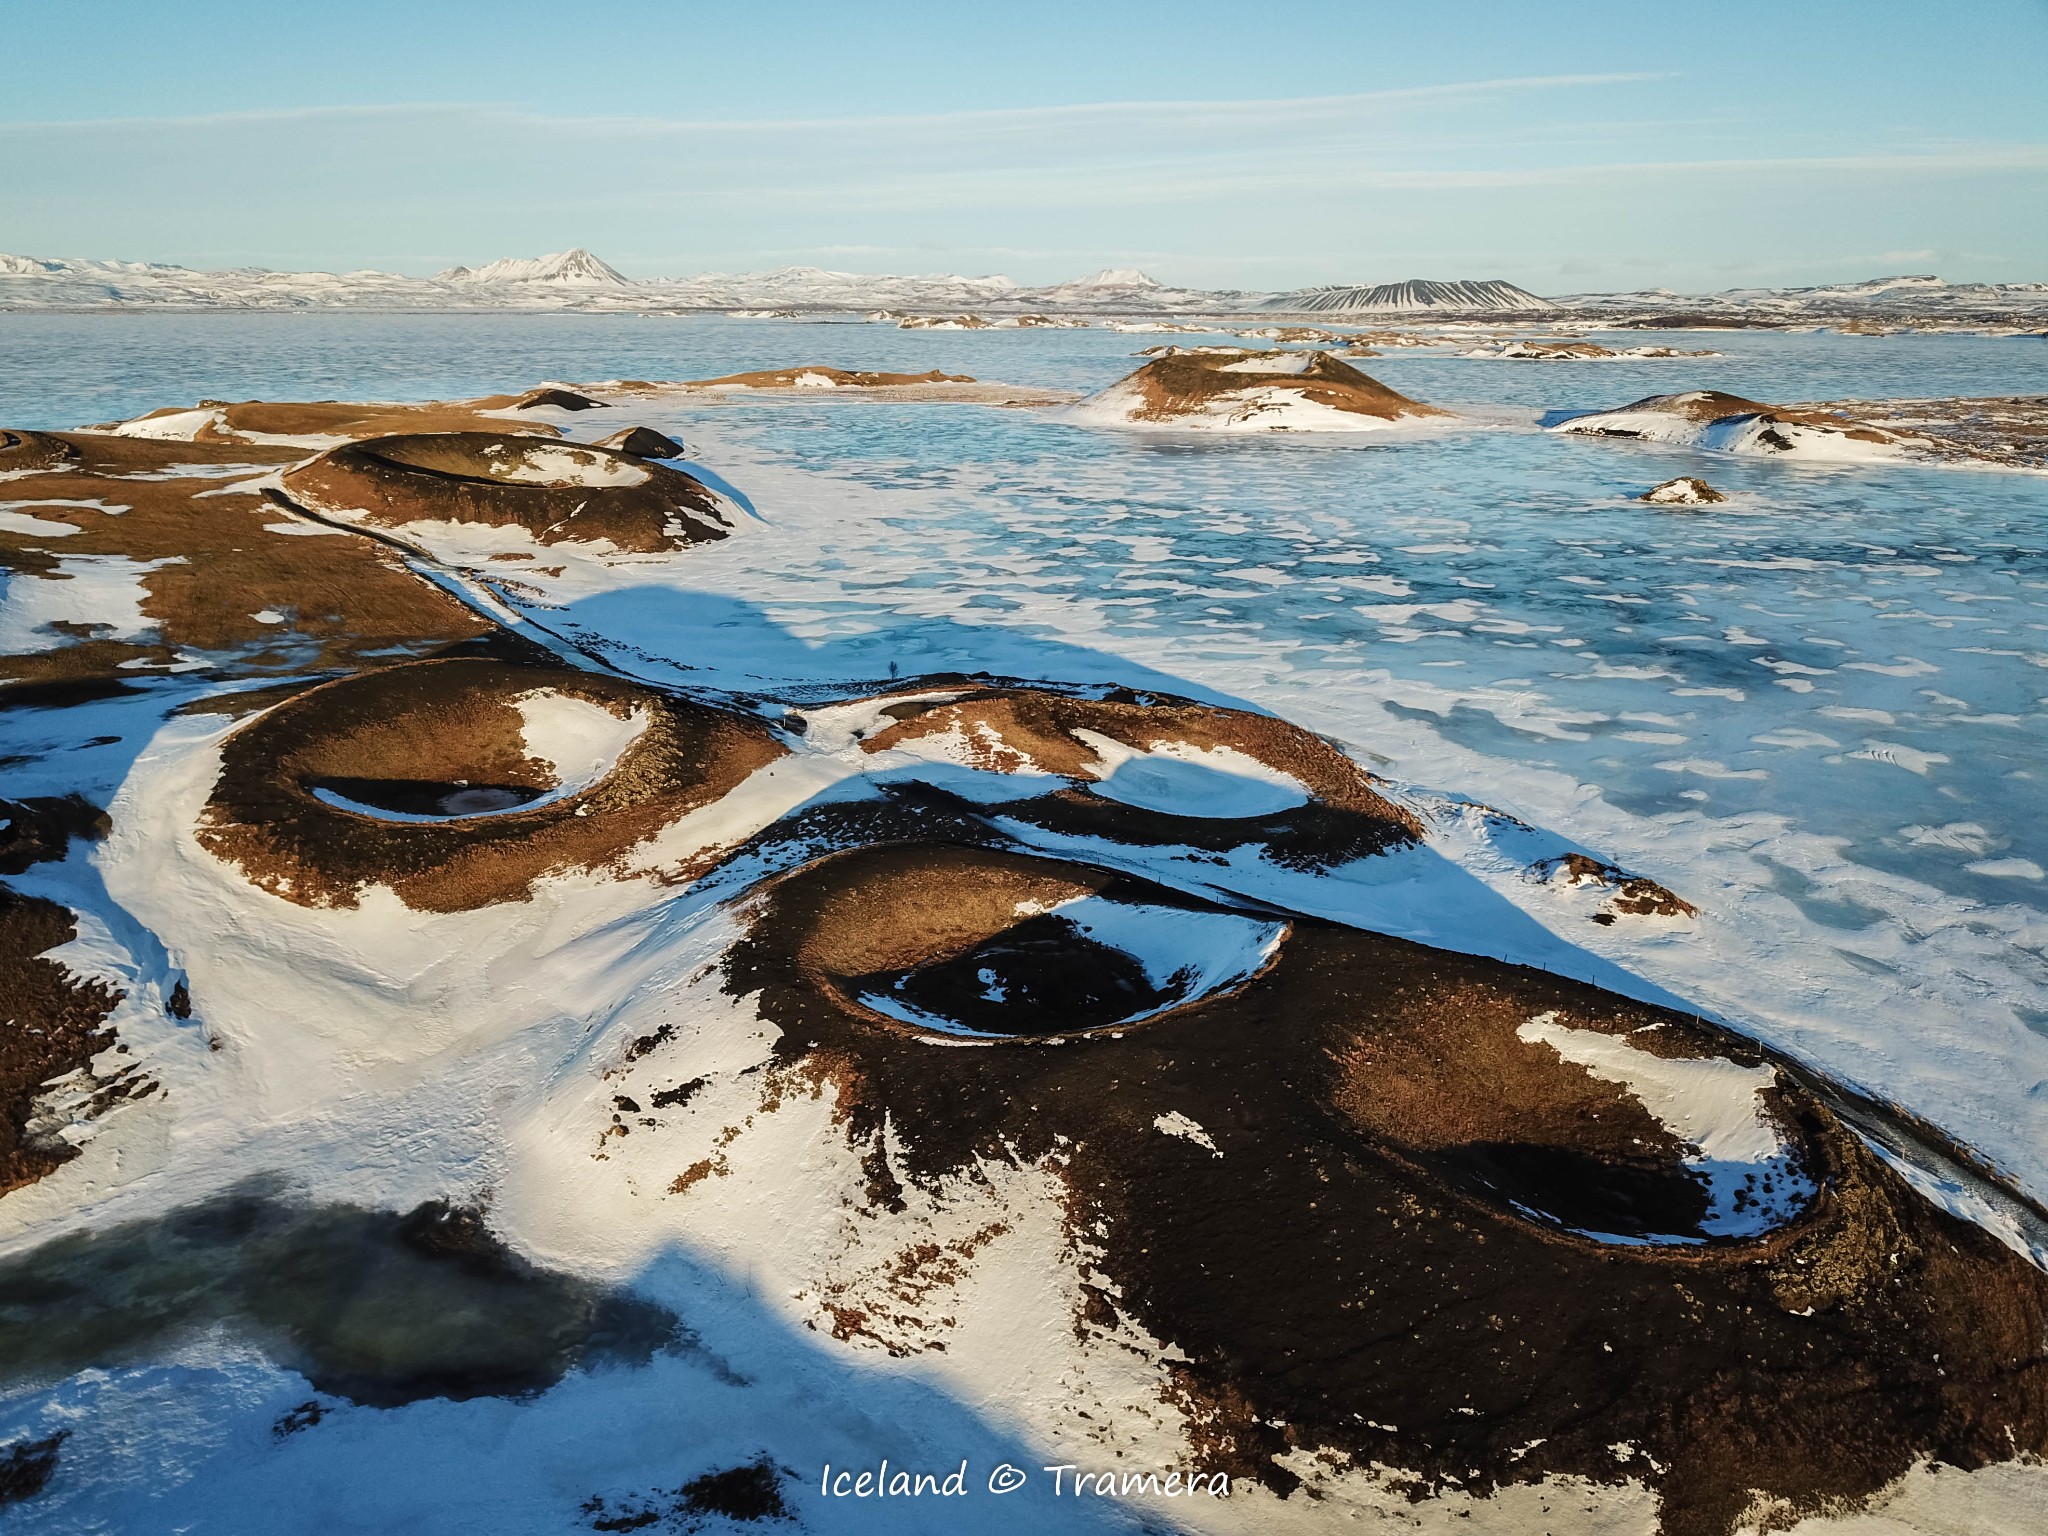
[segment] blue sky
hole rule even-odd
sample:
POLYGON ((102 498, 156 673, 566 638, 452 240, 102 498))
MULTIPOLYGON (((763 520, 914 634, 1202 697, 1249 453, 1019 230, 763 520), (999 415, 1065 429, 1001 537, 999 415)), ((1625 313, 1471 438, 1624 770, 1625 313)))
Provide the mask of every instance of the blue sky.
POLYGON ((1508 277, 1541 291, 1820 282, 1915 270, 1989 281, 2048 278, 2048 0, 1666 4, 1298 3, 745 3, 283 3, 0 0, 10 66, 0 102, 0 250, 230 265, 413 272, 585 245, 635 277, 805 263, 866 271, 1004 272, 1029 282, 1134 264, 1169 282, 1254 288, 1415 276, 1508 277))

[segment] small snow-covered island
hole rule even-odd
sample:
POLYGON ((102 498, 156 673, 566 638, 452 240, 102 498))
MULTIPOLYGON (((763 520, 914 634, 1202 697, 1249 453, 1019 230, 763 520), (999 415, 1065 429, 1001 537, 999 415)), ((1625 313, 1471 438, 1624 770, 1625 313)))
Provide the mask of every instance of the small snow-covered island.
POLYGON ((1370 5, 1265 14, 904 17, 835 7, 530 18, 455 2, 387 34, 143 8, 89 37, 54 7, 12 17, 9 216, 0 254, 0 1531, 895 1536, 2034 1536, 2048 1529, 2048 292, 2031 10, 1944 34, 1940 70, 1904 9, 1735 7, 1679 38, 1480 5, 1456 27, 1370 5))

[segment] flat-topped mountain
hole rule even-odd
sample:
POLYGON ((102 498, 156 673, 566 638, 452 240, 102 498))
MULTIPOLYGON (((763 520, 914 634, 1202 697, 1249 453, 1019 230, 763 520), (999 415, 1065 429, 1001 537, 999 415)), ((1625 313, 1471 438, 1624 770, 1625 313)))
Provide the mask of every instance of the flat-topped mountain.
POLYGON ((1504 279, 1451 281, 1422 279, 1366 286, 1334 285, 1276 295, 1263 307, 1310 313, 1406 313, 1436 311, 1471 312, 1549 312, 1556 305, 1504 279))

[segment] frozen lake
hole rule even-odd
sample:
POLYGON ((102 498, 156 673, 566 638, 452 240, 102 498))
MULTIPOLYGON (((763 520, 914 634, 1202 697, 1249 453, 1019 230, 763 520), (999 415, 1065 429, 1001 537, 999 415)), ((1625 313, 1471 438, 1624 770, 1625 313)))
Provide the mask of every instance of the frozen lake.
MULTIPOLYGON (((2048 705, 2048 477, 1932 468, 1822 468, 1541 434, 1536 415, 1703 387, 1769 400, 2048 393, 2048 344, 2024 338, 1633 333, 1617 343, 1714 347, 1719 357, 1580 365, 1397 353, 1360 365, 1412 397, 1484 411, 1489 427, 1397 441, 1227 440, 1083 429, 1041 413, 970 406, 783 399, 636 410, 749 495, 766 524, 673 561, 575 614, 597 639, 629 640, 657 672, 863 679, 950 669, 1130 680, 1251 703, 1320 730, 1398 782, 1494 804, 1664 881, 1708 910, 1697 935, 1572 934, 1571 939, 2008 1155, 2038 1142, 2035 1093, 2048 1094, 2048 834, 2042 813, 2048 705), (1706 511, 1646 508, 1634 496, 1677 474, 1702 474, 1733 499, 1706 511)), ((434 399, 563 380, 691 378, 803 363, 960 374, 1089 391, 1126 373, 1154 336, 1091 330, 905 332, 883 324, 609 316, 81 316, 0 314, 0 422, 60 428, 213 397, 434 399)))

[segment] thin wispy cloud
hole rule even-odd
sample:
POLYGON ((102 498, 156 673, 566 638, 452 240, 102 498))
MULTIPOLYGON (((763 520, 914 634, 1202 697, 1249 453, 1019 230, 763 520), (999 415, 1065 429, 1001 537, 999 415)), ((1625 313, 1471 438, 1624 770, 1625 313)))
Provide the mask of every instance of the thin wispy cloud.
POLYGON ((1278 126, 1340 120, 1379 108, 1484 95, 1637 83, 1673 78, 1668 72, 1611 72, 1586 74, 1512 77, 1309 97, 1136 100, 987 108, 936 113, 703 119, 629 115, 556 114, 531 111, 503 103, 406 103, 275 108, 200 114, 0 121, 0 133, 52 134, 145 128, 169 129, 420 116, 465 117, 512 126, 605 135, 805 132, 856 129, 941 129, 1116 121, 1278 126))

